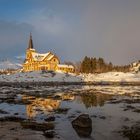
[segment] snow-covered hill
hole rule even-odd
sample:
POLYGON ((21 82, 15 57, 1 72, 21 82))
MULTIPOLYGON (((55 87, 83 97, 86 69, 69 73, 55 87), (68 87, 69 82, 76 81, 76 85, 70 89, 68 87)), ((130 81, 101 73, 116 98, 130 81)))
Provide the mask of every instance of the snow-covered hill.
POLYGON ((0 70, 14 69, 18 69, 22 67, 22 65, 21 64, 12 62, 8 60, 4 61, 0 61, 0 70))
POLYGON ((43 71, 45 72, 39 71, 35 72, 21 73, 17 73, 9 75, 0 75, 0 82, 4 81, 7 82, 40 82, 105 82, 103 81, 108 82, 140 82, 140 73, 131 73, 115 72, 111 72, 99 74, 82 74, 78 75, 74 74, 68 74, 57 72, 47 71, 49 72, 43 71))

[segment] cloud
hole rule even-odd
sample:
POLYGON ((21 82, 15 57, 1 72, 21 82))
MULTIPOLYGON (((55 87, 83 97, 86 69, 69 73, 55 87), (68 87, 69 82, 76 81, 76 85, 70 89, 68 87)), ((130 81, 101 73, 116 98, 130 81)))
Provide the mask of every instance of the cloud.
POLYGON ((0 20, 0 50, 1 54, 0 56, 1 60, 3 58, 15 58, 13 57, 19 53, 24 52, 27 45, 27 40, 30 30, 33 29, 33 26, 26 23, 9 22, 7 21, 0 20))
POLYGON ((19 22, 8 22, 5 20, 0 20, 0 51, 7 56, 20 56, 24 56, 23 54, 27 45, 28 41, 29 33, 31 31, 33 35, 34 46, 37 50, 41 52, 52 51, 56 53, 64 62, 65 60, 76 61, 81 60, 85 55, 105 58, 105 60, 110 61, 116 64, 127 64, 135 60, 140 59, 139 53, 140 51, 139 42, 140 30, 139 26, 140 24, 140 11, 139 4, 140 6, 140 1, 123 0, 93 0, 95 1, 87 0, 73 0, 69 1, 61 0, 59 2, 55 2, 46 0, 35 1, 31 0, 25 13, 16 20, 19 22))

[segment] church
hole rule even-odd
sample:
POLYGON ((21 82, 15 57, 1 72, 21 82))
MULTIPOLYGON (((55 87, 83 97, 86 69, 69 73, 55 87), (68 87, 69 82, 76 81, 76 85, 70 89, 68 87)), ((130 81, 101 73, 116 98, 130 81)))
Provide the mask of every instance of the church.
POLYGON ((26 50, 26 56, 23 66, 23 71, 26 72, 33 71, 46 70, 59 71, 69 73, 73 73, 74 71, 74 67, 71 65, 60 64, 60 59, 56 55, 51 52, 48 52, 43 54, 39 53, 34 49, 33 44, 32 36, 30 33, 30 37, 28 47, 26 50))

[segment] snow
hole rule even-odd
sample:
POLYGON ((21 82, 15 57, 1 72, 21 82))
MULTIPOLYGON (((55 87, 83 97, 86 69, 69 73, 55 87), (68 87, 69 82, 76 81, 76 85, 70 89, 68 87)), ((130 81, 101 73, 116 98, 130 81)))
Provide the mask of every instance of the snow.
POLYGON ((18 69, 22 67, 22 65, 18 63, 14 63, 8 60, 4 61, 0 61, 0 70, 13 69, 18 69))
POLYGON ((91 82, 95 81, 98 82, 108 81, 106 82, 140 82, 140 73, 136 73, 138 74, 130 72, 126 73, 120 72, 107 72, 109 73, 94 74, 87 74, 87 75, 85 74, 83 75, 84 79, 84 81, 88 82, 92 81, 91 82))
POLYGON ((59 64, 58 63, 58 67, 65 68, 70 68, 74 69, 75 68, 71 65, 59 64))
POLYGON ((46 59, 50 61, 54 56, 55 55, 50 55, 49 58, 46 59))
POLYGON ((47 71, 41 72, 43 71, 35 71, 33 72, 25 72, 27 73, 18 72, 14 74, 8 75, 0 75, 0 82, 4 81, 5 82, 42 82, 40 81, 45 82, 140 82, 140 73, 131 73, 115 72, 111 72, 99 74, 82 74, 78 75, 70 73, 68 74, 62 72, 56 71, 58 72, 47 71))
POLYGON ((55 72, 51 72, 47 71, 49 72, 36 71, 36 72, 19 73, 17 73, 9 75, 0 75, 0 81, 9 82, 42 82, 40 81, 45 82, 82 82, 82 80, 80 76, 76 76, 75 74, 68 74, 55 72))
POLYGON ((131 64, 131 70, 136 72, 140 71, 140 61, 138 61, 131 64))
POLYGON ((51 54, 50 52, 42 54, 40 53, 32 52, 33 59, 36 61, 43 61, 47 56, 48 58, 46 59, 49 61, 56 55, 51 54), (48 56, 49 56, 50 57, 48 57, 48 56))
POLYGON ((32 53, 33 59, 36 61, 41 61, 45 59, 50 53, 49 52, 44 54, 33 52, 32 53))

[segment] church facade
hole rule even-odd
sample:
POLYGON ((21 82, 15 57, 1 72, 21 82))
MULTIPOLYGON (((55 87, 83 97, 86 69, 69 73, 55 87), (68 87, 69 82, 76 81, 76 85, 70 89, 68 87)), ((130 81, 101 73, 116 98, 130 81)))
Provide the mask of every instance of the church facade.
POLYGON ((23 70, 24 72, 33 71, 45 70, 60 71, 68 73, 73 73, 74 71, 74 67, 72 65, 68 65, 60 64, 60 60, 56 55, 51 52, 48 52, 43 54, 39 53, 34 49, 33 44, 32 35, 30 35, 29 44, 27 49, 26 50, 26 56, 23 66, 23 70))

